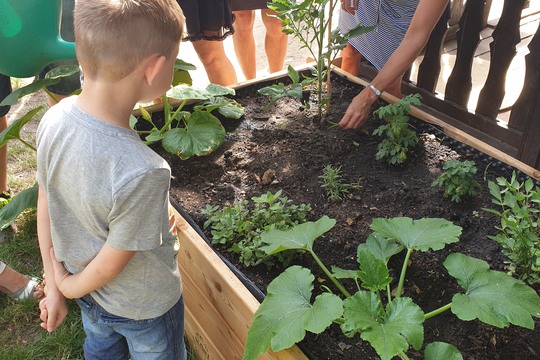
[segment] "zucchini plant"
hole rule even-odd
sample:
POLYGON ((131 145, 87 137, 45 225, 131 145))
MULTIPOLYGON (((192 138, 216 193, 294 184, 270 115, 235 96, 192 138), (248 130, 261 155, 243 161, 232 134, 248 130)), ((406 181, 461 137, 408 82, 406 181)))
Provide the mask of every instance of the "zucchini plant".
MULTIPOLYGON (((505 327, 511 324, 534 329, 534 317, 540 317, 540 298, 532 288, 504 273, 490 270, 487 262, 458 253, 450 254, 443 263, 449 273, 465 291, 454 295, 451 302, 435 310, 425 312, 409 297, 401 296, 409 259, 413 251, 427 251, 443 249, 447 244, 458 242, 462 228, 444 219, 426 218, 415 220, 404 217, 388 219, 375 218, 370 226, 373 232, 364 243, 359 245, 357 251, 358 269, 327 268, 314 251, 314 241, 335 226, 335 220, 324 216, 317 221, 301 224, 285 231, 274 229, 263 234, 262 239, 267 245, 261 248, 269 254, 292 249, 307 251, 340 293, 335 295, 329 289, 312 299, 315 279, 310 269, 298 266, 291 266, 269 284, 267 290, 268 294, 255 314, 249 331, 243 359, 248 360, 255 359, 271 347, 274 352, 288 348, 303 339, 307 331, 318 334, 334 323, 339 324, 344 335, 350 337, 358 335, 370 344, 381 358, 387 360, 397 356, 408 360, 407 352, 410 347, 420 351, 424 340, 424 321, 450 309, 459 319, 466 321, 477 319, 495 327, 505 327), (406 253, 394 296, 390 287, 392 281, 388 267, 389 259, 404 249, 406 253), (354 293, 350 293, 340 280, 352 279, 356 285, 354 293)), ((461 354, 453 345, 444 343, 432 343, 425 347, 425 359, 453 358, 461 358, 461 354)))

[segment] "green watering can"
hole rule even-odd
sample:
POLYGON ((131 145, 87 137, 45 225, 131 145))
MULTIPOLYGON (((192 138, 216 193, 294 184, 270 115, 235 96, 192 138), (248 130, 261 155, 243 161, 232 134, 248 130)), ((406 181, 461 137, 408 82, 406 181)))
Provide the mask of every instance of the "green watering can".
POLYGON ((64 41, 60 35, 60 20, 62 0, 0 0, 0 73, 13 77, 31 77, 39 73, 47 65, 53 62, 75 58, 75 43, 64 41))

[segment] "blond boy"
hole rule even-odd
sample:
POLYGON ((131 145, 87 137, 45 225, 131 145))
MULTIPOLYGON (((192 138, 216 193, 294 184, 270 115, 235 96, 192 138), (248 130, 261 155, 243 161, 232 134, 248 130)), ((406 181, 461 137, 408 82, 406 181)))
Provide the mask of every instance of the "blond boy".
POLYGON ((170 231, 168 218, 170 169, 165 161, 146 146, 129 126, 129 118, 135 103, 160 97, 171 84, 174 64, 184 29, 183 15, 175 0, 77 0, 74 17, 77 57, 84 75, 82 94, 62 100, 45 114, 38 129, 38 234, 46 278, 46 298, 40 302, 42 326, 51 333, 67 315, 66 298, 75 298, 81 309, 86 338, 84 346, 85 359, 185 359, 185 346, 183 340, 183 309, 182 286, 176 259, 176 240, 170 231))

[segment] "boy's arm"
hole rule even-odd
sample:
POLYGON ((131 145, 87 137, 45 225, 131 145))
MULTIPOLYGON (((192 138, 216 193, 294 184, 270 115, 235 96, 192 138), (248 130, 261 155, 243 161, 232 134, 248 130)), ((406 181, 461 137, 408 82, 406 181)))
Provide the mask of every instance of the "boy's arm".
MULTIPOLYGON (((49 332, 52 332, 64 319, 68 313, 66 301, 64 296, 59 290, 55 283, 53 265, 50 255, 50 249, 52 249, 52 240, 50 234, 50 222, 48 208, 48 204, 45 191, 40 187, 39 188, 37 211, 37 223, 38 239, 46 281, 45 290, 46 295, 46 308, 40 305, 42 312, 40 316, 43 322, 41 326, 49 332)), ((42 300, 44 306, 45 302, 42 300)))
POLYGON ((118 250, 111 247, 106 242, 95 258, 79 273, 73 275, 68 272, 61 263, 56 260, 53 249, 50 250, 50 257, 54 267, 55 282, 62 293, 66 298, 79 298, 91 292, 100 288, 116 277, 123 269, 136 253, 135 251, 118 250))

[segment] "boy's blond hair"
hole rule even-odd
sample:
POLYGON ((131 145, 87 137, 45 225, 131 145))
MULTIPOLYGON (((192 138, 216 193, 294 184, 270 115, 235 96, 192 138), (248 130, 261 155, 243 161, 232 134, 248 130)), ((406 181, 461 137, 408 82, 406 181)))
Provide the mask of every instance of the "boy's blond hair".
POLYGON ((129 74, 146 58, 154 54, 158 54, 169 57, 178 46, 183 35, 185 24, 183 13, 175 0, 77 0, 74 15, 75 36, 77 57, 83 68, 85 77, 90 78, 100 78, 114 81, 122 79, 129 74))

